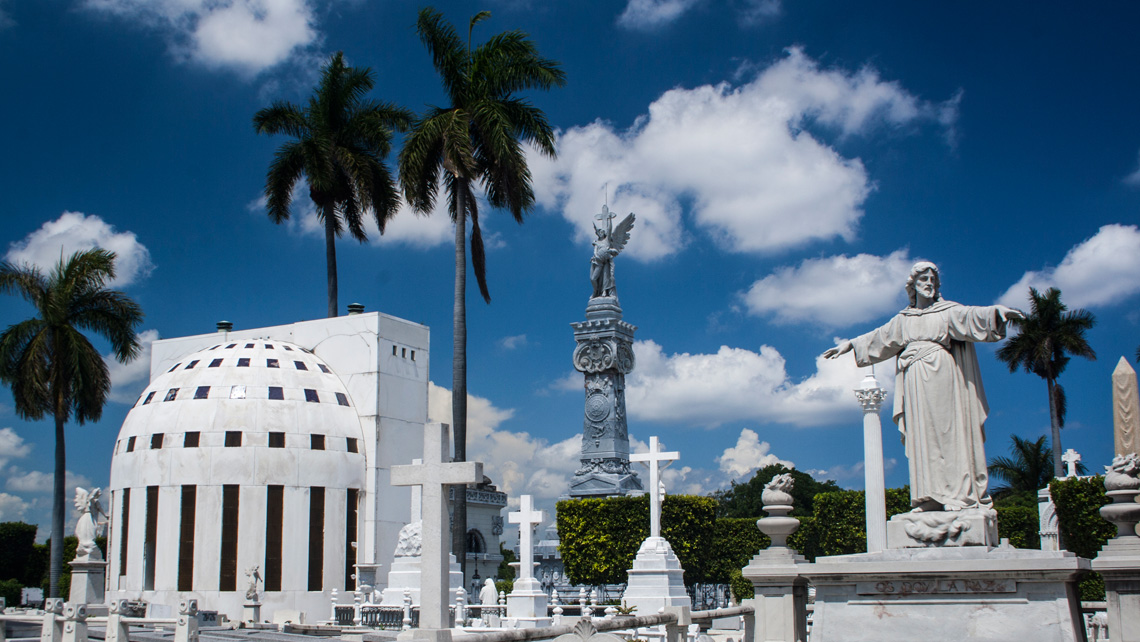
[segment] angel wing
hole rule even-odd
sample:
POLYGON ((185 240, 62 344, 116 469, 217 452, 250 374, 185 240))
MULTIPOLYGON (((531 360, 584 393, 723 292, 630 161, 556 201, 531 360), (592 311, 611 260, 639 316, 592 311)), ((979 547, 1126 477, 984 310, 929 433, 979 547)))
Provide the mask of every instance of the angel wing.
POLYGON ((614 227, 611 235, 609 241, 611 248, 619 252, 624 249, 630 237, 630 232, 634 224, 635 218, 635 214, 631 213, 614 227))

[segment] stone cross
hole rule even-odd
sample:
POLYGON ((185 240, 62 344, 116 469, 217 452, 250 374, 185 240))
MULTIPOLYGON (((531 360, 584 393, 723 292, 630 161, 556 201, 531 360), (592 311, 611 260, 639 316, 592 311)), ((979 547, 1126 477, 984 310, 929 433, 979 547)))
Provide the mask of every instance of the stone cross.
POLYGON ((522 495, 520 499, 520 510, 508 514, 509 523, 519 524, 520 536, 520 579, 532 578, 534 565, 533 538, 533 527, 543 522, 546 518, 545 510, 534 510, 533 499, 532 495, 522 495))
POLYGON ((1114 455, 1140 454, 1140 393, 1138 393, 1136 373, 1124 357, 1121 357, 1112 375, 1114 431, 1114 455))
POLYGON ((1065 478, 1077 477, 1077 465, 1081 459, 1081 455, 1074 450, 1070 448, 1062 455, 1062 460, 1066 467, 1066 473, 1065 478))
POLYGON ((679 452, 674 451, 668 452, 663 452, 657 436, 651 436, 649 452, 630 455, 630 462, 642 462, 648 467, 650 475, 649 485, 651 494, 650 501, 650 538, 660 538, 660 523, 661 505, 663 498, 660 493, 659 477, 660 471, 671 462, 679 459, 679 452))
POLYGON ((448 608, 450 533, 448 526, 448 497, 446 486, 482 482, 483 475, 482 462, 450 462, 450 433, 448 424, 432 423, 424 425, 423 464, 393 466, 391 470, 391 485, 421 487, 422 525, 421 591, 420 620, 422 629, 448 629, 448 608))

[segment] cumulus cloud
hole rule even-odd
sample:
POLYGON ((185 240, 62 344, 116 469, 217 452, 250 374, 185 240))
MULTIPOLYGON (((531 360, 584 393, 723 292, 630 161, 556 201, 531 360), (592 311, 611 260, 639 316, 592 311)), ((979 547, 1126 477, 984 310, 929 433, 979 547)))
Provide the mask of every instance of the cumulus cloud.
POLYGON ((112 352, 102 356, 108 367, 112 387, 108 398, 113 402, 129 404, 133 404, 141 392, 149 381, 151 348, 153 342, 161 337, 156 329, 147 329, 137 335, 141 348, 139 355, 133 360, 124 364, 115 359, 112 352))
POLYGON ((31 451, 31 445, 24 442, 23 438, 19 435, 10 427, 0 428, 0 471, 2 471, 11 460, 26 457, 31 451))
POLYGON ((781 11, 782 5, 781 0, 744 0, 739 10, 739 16, 742 24, 747 25, 753 25, 761 23, 771 19, 779 15, 781 11))
POLYGON ((527 345, 527 338, 525 334, 502 337, 497 343, 503 350, 513 350, 527 345))
POLYGON ((618 26, 638 30, 651 30, 672 23, 692 7, 698 4, 702 0, 630 0, 617 21, 618 26))
POLYGON ((793 462, 781 459, 771 452, 771 447, 768 442, 759 440, 758 434, 753 430, 745 428, 741 433, 735 445, 726 449, 716 460, 721 471, 725 472, 733 478, 740 478, 758 469, 777 463, 789 468, 794 468, 793 462))
POLYGON ((107 13, 161 32, 167 37, 170 50, 177 58, 194 62, 208 68, 226 68, 252 75, 283 62, 299 51, 317 42, 319 38, 313 4, 310 0, 85 0, 85 6, 91 10, 107 13))
MULTIPOLYGON (((54 474, 40 471, 17 471, 11 473, 6 483, 6 488, 17 493, 48 494, 53 493, 54 474)), ((70 494, 77 486, 89 489, 93 486, 91 480, 85 476, 68 470, 65 477, 65 484, 66 492, 70 494)))
MULTIPOLYGON (((723 346, 714 354, 667 353, 654 341, 639 341, 634 344, 637 367, 627 380, 627 399, 630 415, 643 420, 711 427, 734 421, 774 422, 810 426, 858 420, 859 411, 851 391, 864 375, 851 359, 827 359, 815 357, 816 373, 800 380, 791 379, 786 370, 785 360, 775 348, 765 345, 758 351, 723 346)), ((893 377, 880 377, 880 384, 889 389, 893 386, 893 377)))
POLYGON ((75 252, 96 247, 115 252, 116 256, 115 267, 117 275, 110 285, 114 287, 123 287, 149 275, 153 267, 148 249, 141 244, 134 232, 116 232, 112 226, 96 215, 88 215, 78 212, 66 211, 58 219, 44 223, 42 227, 28 235, 25 239, 12 243, 5 257, 7 261, 18 264, 31 264, 46 272, 57 265, 61 257, 65 258, 75 252))
POLYGON ((1027 272, 999 298, 999 303, 1026 310, 1029 286, 1042 291, 1054 286, 1062 291, 1062 300, 1071 308, 1109 306, 1140 293, 1140 229, 1135 225, 1110 224, 1100 228, 1096 234, 1071 248, 1057 266, 1027 272))
POLYGON ((0 522, 9 521, 23 521, 27 512, 31 505, 18 496, 0 492, 0 522))
POLYGON ((650 105, 648 111, 623 132, 602 120, 558 133, 558 157, 552 160, 534 152, 529 160, 539 201, 544 208, 560 211, 575 227, 577 239, 587 242, 593 238, 593 218, 608 182, 611 208, 621 214, 632 210, 638 214, 637 230, 626 251, 640 260, 652 260, 680 251, 688 233, 682 220, 683 201, 694 224, 732 252, 776 252, 821 240, 854 238, 864 202, 874 187, 860 159, 844 157, 807 129, 810 124, 842 136, 866 135, 884 128, 895 129, 927 122, 953 124, 957 106, 926 103, 868 66, 856 71, 823 68, 799 48, 791 48, 787 55, 739 87, 725 83, 668 91, 650 105))
POLYGON ((768 317, 780 324, 810 323, 830 328, 846 327, 870 321, 906 306, 904 284, 914 261, 905 249, 900 249, 887 256, 860 254, 849 257, 844 255, 804 260, 799 266, 778 268, 771 274, 755 282, 741 295, 748 311, 751 315, 768 317))

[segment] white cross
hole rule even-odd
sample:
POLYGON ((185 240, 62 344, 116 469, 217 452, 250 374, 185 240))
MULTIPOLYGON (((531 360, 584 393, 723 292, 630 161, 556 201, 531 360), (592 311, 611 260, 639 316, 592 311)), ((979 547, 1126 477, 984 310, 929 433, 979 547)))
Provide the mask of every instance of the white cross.
POLYGON ((448 424, 432 423, 424 426, 423 463, 391 467, 391 484, 399 486, 420 486, 422 511, 421 622, 422 629, 448 629, 448 608, 450 532, 448 525, 447 486, 482 482, 483 474, 481 462, 450 462, 450 438, 448 424))
POLYGON ((671 462, 679 459, 679 453, 675 451, 669 452, 662 452, 660 443, 657 436, 651 436, 650 440, 649 453, 630 454, 630 461, 643 463, 648 467, 650 475, 649 485, 651 494, 650 501, 650 537, 660 538, 660 518, 662 497, 659 482, 660 470, 667 466, 671 462), (665 461, 664 467, 660 464, 665 461))
POLYGON ((1065 453, 1063 454, 1062 459, 1066 467, 1066 478, 1069 478, 1077 476, 1077 472, 1076 468, 1081 459, 1081 455, 1073 449, 1067 449, 1065 453))
POLYGON ((520 499, 520 510, 508 514, 509 523, 519 524, 520 538, 520 579, 533 578, 534 558, 532 533, 533 527, 545 521, 546 517, 545 510, 534 510, 533 499, 532 495, 522 495, 520 499))

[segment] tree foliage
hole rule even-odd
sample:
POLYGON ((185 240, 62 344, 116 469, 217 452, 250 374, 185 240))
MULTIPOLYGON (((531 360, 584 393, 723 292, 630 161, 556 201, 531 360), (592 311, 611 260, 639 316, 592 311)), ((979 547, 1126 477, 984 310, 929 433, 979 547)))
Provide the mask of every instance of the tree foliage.
MULTIPOLYGON (((1013 494, 1022 493, 1031 494, 1035 504, 1037 491, 1047 486, 1053 477, 1054 468, 1053 453, 1045 435, 1032 442, 1015 435, 1011 435, 1010 457, 1000 456, 991 458, 988 469, 991 478, 1003 483, 999 485, 991 485, 991 494, 995 501, 1000 501, 1013 494)), ((1077 474, 1087 474, 1087 469, 1083 463, 1077 462, 1077 474)))
POLYGON ((796 517, 808 516, 812 514, 815 496, 821 493, 841 491, 840 487, 832 480, 819 482, 810 475, 801 471, 788 468, 780 464, 772 464, 757 471, 752 478, 743 483, 732 482, 730 488, 714 492, 711 496, 718 501, 717 515, 721 517, 746 518, 757 519, 765 515, 762 509, 761 495, 766 484, 779 474, 790 473, 795 481, 791 493, 793 497, 793 509, 790 515, 796 517))
POLYGON ((35 549, 36 525, 19 522, 1 522, 0 527, 0 580, 14 580, 23 586, 39 585, 45 569, 36 564, 38 560, 35 549))
MULTIPOLYGON (((1093 559, 1107 542, 1116 535, 1116 527, 1099 515, 1099 507, 1112 502, 1105 492, 1102 475, 1088 478, 1055 479, 1049 484, 1050 494, 1056 508, 1060 534, 1064 548, 1086 558, 1093 559)), ((1082 600, 1104 600, 1104 584, 1098 573, 1093 573, 1081 582, 1082 600)))

